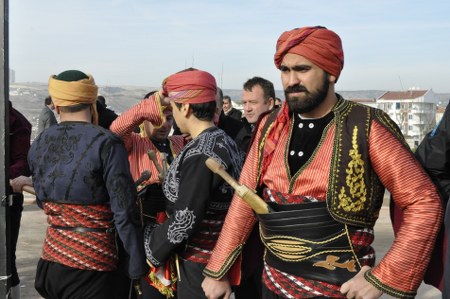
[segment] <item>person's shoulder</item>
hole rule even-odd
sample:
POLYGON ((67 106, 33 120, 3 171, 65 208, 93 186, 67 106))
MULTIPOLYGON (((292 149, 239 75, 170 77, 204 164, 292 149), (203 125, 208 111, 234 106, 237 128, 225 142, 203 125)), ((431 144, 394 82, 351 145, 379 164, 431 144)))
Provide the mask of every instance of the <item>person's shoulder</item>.
POLYGON ((242 112, 239 110, 233 107, 229 114, 229 116, 232 116, 236 118, 236 119, 241 117, 242 116, 242 112))
POLYGON ((42 108, 40 112, 41 115, 46 114, 48 113, 50 109, 47 109, 49 108, 45 106, 45 107, 42 108))
MULTIPOLYGON (((122 139, 117 135, 108 129, 96 124, 85 122, 74 122, 72 123, 60 123, 59 126, 63 126, 66 125, 71 126, 75 126, 74 128, 76 132, 86 135, 89 138, 95 136, 96 140, 103 142, 109 140, 122 142, 122 139)), ((52 126, 49 128, 56 127, 57 126, 52 126)))
POLYGON ((226 116, 219 118, 219 122, 217 126, 234 139, 244 126, 242 121, 236 119, 231 117, 226 116))
MULTIPOLYGON (((348 107, 349 108, 356 111, 356 113, 368 113, 374 117, 377 118, 381 116, 384 117, 388 115, 382 110, 378 108, 370 106, 360 103, 345 99, 344 100, 341 96, 341 100, 334 109, 336 111, 346 111, 348 107)), ((347 112, 342 115, 347 115, 347 112)))
POLYGON ((276 108, 263 112, 259 117, 257 123, 254 125, 258 128, 260 128, 267 122, 273 122, 276 118, 279 113, 280 113, 281 109, 280 107, 276 107, 276 108))
POLYGON ((108 115, 112 116, 112 115, 116 117, 119 115, 114 111, 113 110, 106 107, 104 107, 103 110, 104 113, 108 115))
POLYGON ((123 140, 117 134, 111 131, 110 130, 99 125, 96 125, 92 124, 93 127, 101 133, 104 137, 105 138, 113 140, 123 140))

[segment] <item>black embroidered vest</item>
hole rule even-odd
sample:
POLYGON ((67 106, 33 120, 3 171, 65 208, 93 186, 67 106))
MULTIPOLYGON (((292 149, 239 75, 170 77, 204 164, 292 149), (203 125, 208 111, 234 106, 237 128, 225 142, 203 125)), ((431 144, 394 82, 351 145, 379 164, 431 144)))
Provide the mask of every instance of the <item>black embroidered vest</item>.
POLYGON ((327 195, 327 205, 330 213, 337 221, 352 225, 373 227, 378 217, 382 203, 385 189, 371 166, 369 154, 369 135, 373 121, 378 122, 391 132, 407 147, 399 127, 381 110, 341 99, 333 109, 335 116, 336 129, 330 173, 329 184, 327 195))
MULTIPOLYGON (((336 126, 326 203, 330 214, 336 221, 351 225, 366 227, 373 227, 379 215, 379 211, 383 202, 383 198, 385 189, 371 166, 369 154, 369 136, 373 120, 383 126, 395 136, 404 146, 408 147, 398 126, 381 110, 345 100, 337 94, 339 100, 333 109, 336 126)), ((259 157, 261 157, 265 138, 272 127, 270 124, 266 124, 262 131, 259 147, 259 157)), ((274 118, 269 115, 268 121, 272 122, 274 118)))

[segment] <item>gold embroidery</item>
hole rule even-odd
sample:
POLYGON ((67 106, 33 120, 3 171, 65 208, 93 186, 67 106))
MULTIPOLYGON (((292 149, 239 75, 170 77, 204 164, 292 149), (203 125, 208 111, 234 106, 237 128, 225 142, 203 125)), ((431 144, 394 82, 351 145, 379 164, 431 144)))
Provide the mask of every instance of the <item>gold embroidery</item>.
POLYGON ((351 159, 346 170, 347 175, 346 178, 346 184, 349 189, 350 195, 349 197, 346 193, 345 187, 342 187, 339 195, 338 196, 340 202, 338 206, 347 212, 357 212, 363 210, 367 192, 364 180, 364 163, 358 150, 357 137, 358 129, 356 125, 353 130, 352 143, 352 149, 348 152, 351 159))
POLYGON ((321 247, 336 240, 345 236, 346 232, 344 231, 328 239, 319 241, 310 240, 289 236, 275 235, 277 236, 264 236, 260 231, 261 239, 267 250, 280 259, 284 261, 293 262, 300 262, 323 254, 334 253, 334 254, 339 253, 352 252, 351 248, 339 249, 321 249, 321 247), (317 249, 313 251, 313 247, 317 247, 317 249))
POLYGON ((346 269, 350 272, 355 272, 357 271, 355 265, 355 260, 347 261, 343 263, 336 262, 341 258, 333 255, 327 255, 326 260, 324 261, 320 261, 313 264, 313 266, 321 267, 325 268, 329 270, 335 270, 337 266, 339 268, 346 269))

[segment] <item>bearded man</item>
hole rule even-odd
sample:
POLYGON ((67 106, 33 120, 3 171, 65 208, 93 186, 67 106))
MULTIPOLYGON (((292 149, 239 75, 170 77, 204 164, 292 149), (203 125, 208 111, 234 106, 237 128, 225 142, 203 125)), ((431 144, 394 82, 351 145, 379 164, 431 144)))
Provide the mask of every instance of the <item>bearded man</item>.
POLYGON ((258 191, 273 212, 256 215, 247 203, 235 194, 217 245, 204 272, 206 277, 202 285, 208 298, 230 298, 230 284, 238 283, 239 253, 254 224, 259 220, 262 241, 265 246, 263 277, 263 298, 378 298, 384 293, 397 298, 414 298, 424 274, 442 217, 442 207, 435 187, 406 144, 400 131, 393 121, 380 110, 345 100, 334 90, 345 62, 340 37, 331 30, 319 26, 299 28, 283 33, 278 40, 274 59, 276 67, 280 70, 286 101, 277 115, 271 114, 261 120, 240 177, 240 183, 258 191), (395 242, 382 260, 375 267, 375 254, 371 245, 374 238, 374 226, 383 202, 385 187, 392 194, 396 203, 404 212, 404 220, 395 242))

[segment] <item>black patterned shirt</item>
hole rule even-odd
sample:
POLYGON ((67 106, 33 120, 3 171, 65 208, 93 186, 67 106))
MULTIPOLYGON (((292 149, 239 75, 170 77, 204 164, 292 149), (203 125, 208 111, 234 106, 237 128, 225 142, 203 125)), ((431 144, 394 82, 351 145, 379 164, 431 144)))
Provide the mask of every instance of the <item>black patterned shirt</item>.
POLYGON ((163 185, 163 190, 167 199, 174 203, 174 210, 172 215, 163 223, 155 228, 148 226, 145 231, 145 247, 148 260, 156 267, 161 266, 170 256, 175 251, 184 258, 199 263, 207 263, 210 255, 215 245, 220 232, 234 192, 232 187, 206 167, 205 162, 209 156, 219 162, 231 176, 238 180, 243 161, 243 156, 236 144, 225 132, 218 128, 213 127, 206 130, 186 145, 182 151, 171 164, 163 185))

